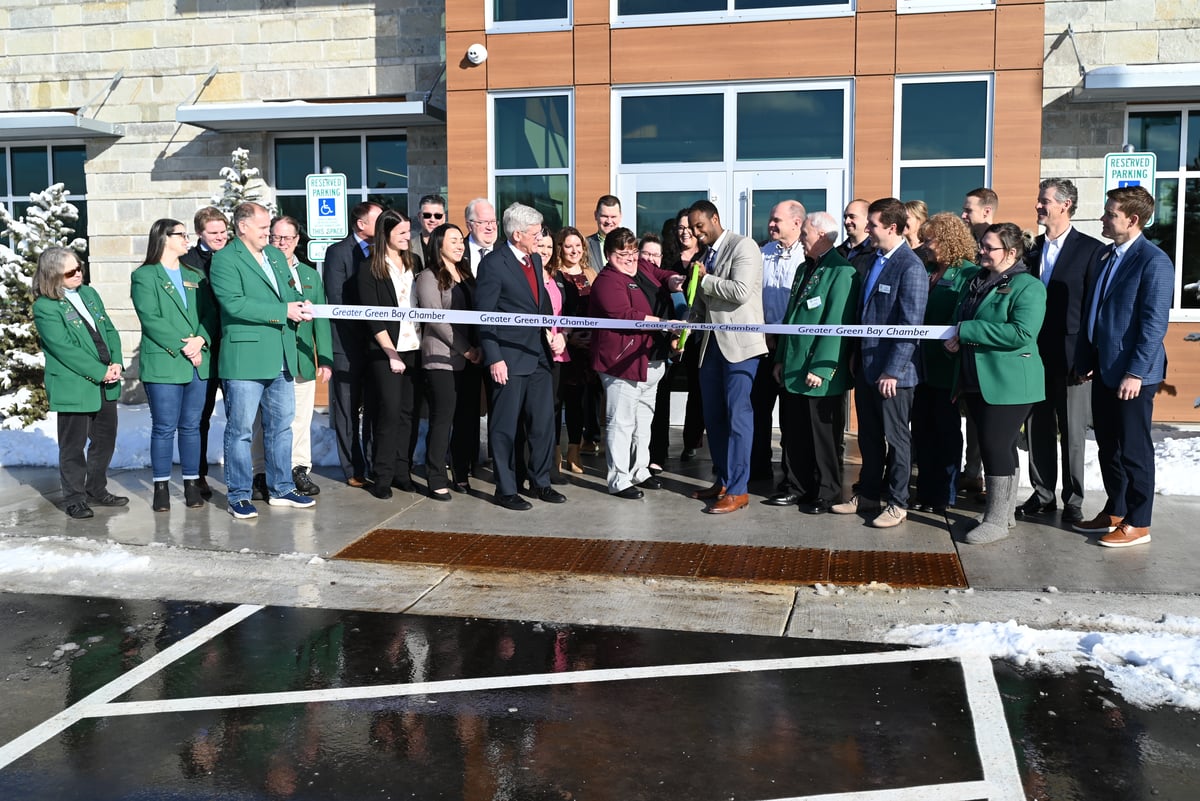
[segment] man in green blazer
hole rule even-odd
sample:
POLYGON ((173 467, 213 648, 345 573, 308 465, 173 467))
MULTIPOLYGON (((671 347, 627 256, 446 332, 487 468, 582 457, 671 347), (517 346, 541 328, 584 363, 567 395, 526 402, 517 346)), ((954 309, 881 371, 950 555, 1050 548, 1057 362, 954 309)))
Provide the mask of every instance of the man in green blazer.
MULTIPOLYGON (((822 515, 842 499, 845 411, 844 395, 853 386, 849 368, 850 344, 845 337, 807 334, 782 335, 776 354, 775 377, 782 387, 781 412, 790 422, 782 431, 788 490, 767 500, 770 505, 784 506, 799 502, 802 512, 822 515)), ((856 315, 856 300, 860 293, 859 278, 853 266, 833 246, 840 226, 828 212, 817 212, 806 217, 799 236, 806 253, 804 271, 797 271, 783 323, 789 325, 853 325, 856 315)))
POLYGON ((268 244, 271 218, 267 208, 255 203, 243 203, 234 210, 233 225, 237 237, 213 256, 209 279, 221 311, 222 344, 218 360, 218 375, 222 381, 226 409, 225 476, 230 514, 239 520, 257 517, 258 511, 250 502, 252 478, 251 437, 256 416, 261 410, 270 505, 309 508, 316 502, 297 492, 291 476, 291 431, 295 402, 293 381, 299 370, 296 325, 312 317, 300 293, 294 288, 283 252, 268 244))

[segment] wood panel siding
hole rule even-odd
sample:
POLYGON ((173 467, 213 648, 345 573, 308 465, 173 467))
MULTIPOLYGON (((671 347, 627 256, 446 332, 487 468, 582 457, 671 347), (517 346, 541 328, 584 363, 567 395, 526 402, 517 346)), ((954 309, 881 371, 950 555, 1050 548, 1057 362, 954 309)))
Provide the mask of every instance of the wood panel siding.
POLYGON ((448 32, 446 36, 446 49, 447 67, 446 83, 448 92, 467 90, 485 89, 487 85, 489 61, 479 65, 471 65, 464 56, 471 45, 478 42, 484 42, 485 38, 479 30, 474 32, 448 32))
POLYGON ((1039 69, 1043 66, 1044 30, 1044 8, 1041 3, 1031 4, 1007 5, 998 7, 996 13, 996 48, 995 61, 997 69, 1039 69))
POLYGON ((606 24, 600 25, 576 25, 574 29, 574 71, 576 84, 610 84, 610 27, 606 24))
POLYGON ((577 27, 581 25, 600 24, 609 25, 610 0, 573 0, 574 23, 577 27))
POLYGON ((862 76, 856 80, 854 117, 855 121, 854 152, 854 184, 851 196, 870 200, 889 196, 893 193, 892 182, 895 80, 892 75, 880 76, 862 76))
POLYGON ((478 0, 445 0, 445 28, 447 32, 468 31, 479 31, 481 40, 483 30, 486 25, 485 12, 491 5, 478 0))
POLYGON ((575 224, 586 235, 595 231, 592 214, 598 197, 613 193, 611 155, 612 144, 611 131, 611 91, 607 85, 577 86, 575 93, 575 193, 574 212, 575 224))
POLYGON ((626 28, 612 30, 612 78, 615 85, 670 81, 706 81, 788 79, 851 75, 854 68, 855 21, 852 17, 728 24, 679 26, 675 28, 626 28))
POLYGON ((1200 332, 1200 322, 1178 322, 1169 324, 1165 342, 1168 361, 1167 377, 1155 399, 1153 420, 1164 422, 1200 422, 1200 409, 1193 408, 1196 398, 1200 396, 1200 342, 1185 341, 1184 337, 1193 332, 1200 332))
POLYGON ((483 90, 447 92, 447 133, 448 219, 465 228, 465 219, 461 216, 467 202, 475 198, 489 195, 487 160, 487 93, 483 90))
POLYGON ((486 38, 489 51, 487 85, 489 89, 500 89, 569 86, 574 83, 574 40, 572 31, 562 31, 514 34, 491 35, 486 38))
POLYGON ((891 75, 895 73, 896 46, 896 15, 892 13, 859 13, 856 18, 856 48, 855 75, 891 75))
POLYGON ((1015 222, 1025 228, 1033 228, 1036 224, 1035 204, 1040 175, 1042 73, 1040 69, 998 71, 995 75, 992 187, 1000 199, 999 220, 1015 222))
POLYGON ((995 11, 973 11, 964 12, 897 15, 896 72, 900 74, 985 71, 993 69, 995 49, 995 11))

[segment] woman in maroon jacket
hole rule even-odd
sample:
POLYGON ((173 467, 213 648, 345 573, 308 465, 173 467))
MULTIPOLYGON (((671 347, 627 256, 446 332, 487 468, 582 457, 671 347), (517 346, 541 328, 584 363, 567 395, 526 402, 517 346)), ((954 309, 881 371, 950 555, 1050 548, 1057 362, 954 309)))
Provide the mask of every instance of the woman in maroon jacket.
MULTIPOLYGON (((599 375, 606 394, 606 435, 607 481, 610 494, 626 499, 643 498, 643 488, 660 489, 662 483, 649 472, 649 442, 657 385, 664 375, 671 345, 669 335, 663 332, 622 329, 599 329, 593 333, 591 341, 592 367, 599 375)), ((639 259, 636 237, 628 229, 618 228, 605 236, 604 249, 607 264, 593 283, 589 303, 589 316, 610 319, 658 321, 655 313, 662 292, 677 291, 682 284, 682 276, 639 259)))

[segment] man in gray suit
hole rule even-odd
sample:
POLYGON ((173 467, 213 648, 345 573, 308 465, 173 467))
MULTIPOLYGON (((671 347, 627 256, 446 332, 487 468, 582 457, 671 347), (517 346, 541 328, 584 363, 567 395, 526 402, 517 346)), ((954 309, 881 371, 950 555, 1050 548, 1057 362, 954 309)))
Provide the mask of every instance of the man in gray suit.
MULTIPOLYGON (((709 436, 709 447, 718 478, 713 487, 693 493, 693 498, 717 501, 705 511, 714 514, 730 513, 748 505, 749 464, 753 434, 753 412, 750 397, 760 357, 768 352, 762 332, 717 331, 703 333, 700 356, 700 382, 705 423, 709 436)), ((764 318, 762 303, 762 254, 753 240, 723 229, 716 207, 709 201, 697 201, 689 210, 689 223, 700 244, 709 248, 703 265, 699 270, 700 280, 692 317, 706 323, 763 324, 764 318)))
POLYGON ((592 266, 597 272, 605 266, 606 260, 603 254, 603 245, 606 235, 610 232, 621 226, 622 218, 620 199, 612 195, 604 195, 598 199, 594 215, 597 226, 597 232, 587 237, 587 243, 592 266))
MULTIPOLYGON (((859 493, 849 501, 831 507, 838 515, 865 512, 873 516, 871 525, 884 529, 902 524, 907 516, 908 487, 911 475, 911 445, 909 421, 914 389, 918 380, 916 339, 861 337, 855 380, 855 405, 858 418, 862 467, 859 493)), ((922 324, 928 297, 928 274, 919 257, 911 250, 902 233, 907 222, 907 211, 902 201, 888 197, 869 204, 867 233, 879 248, 872 266, 864 278, 860 306, 860 323, 875 326, 913 326, 922 324)))

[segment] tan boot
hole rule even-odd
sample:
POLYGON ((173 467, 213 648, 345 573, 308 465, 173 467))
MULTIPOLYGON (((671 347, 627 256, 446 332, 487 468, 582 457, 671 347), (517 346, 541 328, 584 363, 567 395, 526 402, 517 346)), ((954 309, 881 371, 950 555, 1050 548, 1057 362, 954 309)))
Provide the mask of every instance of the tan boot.
POLYGON ((580 445, 576 444, 568 444, 566 459, 566 464, 571 473, 582 474, 584 471, 580 462, 580 445))

